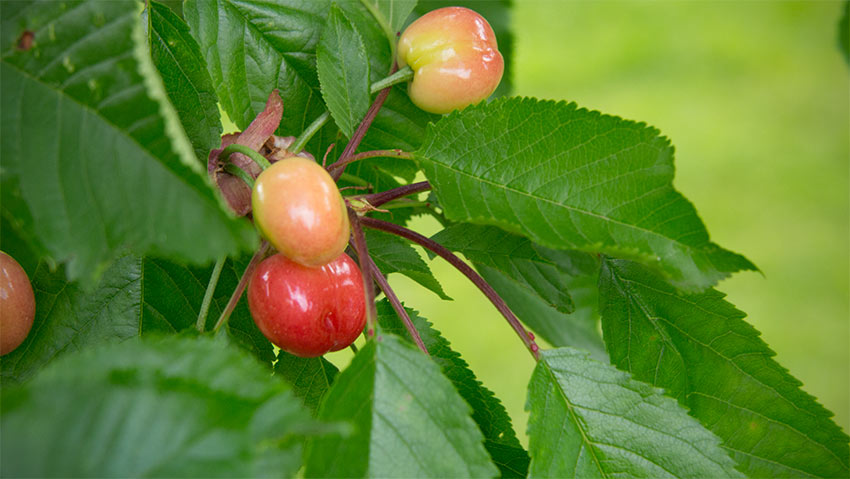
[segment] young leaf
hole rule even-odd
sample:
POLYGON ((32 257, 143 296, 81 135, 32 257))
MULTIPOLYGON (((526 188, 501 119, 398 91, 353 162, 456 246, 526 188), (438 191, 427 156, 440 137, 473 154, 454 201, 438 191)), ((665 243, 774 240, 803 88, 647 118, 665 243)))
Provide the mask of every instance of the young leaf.
POLYGON ((724 295, 716 290, 690 295, 680 295, 662 279, 638 264, 620 260, 604 260, 600 281, 600 302, 605 340, 613 364, 640 379, 665 388, 698 419, 724 441, 724 446, 738 463, 741 470, 753 477, 782 477, 804 475, 827 477, 846 477, 850 461, 848 438, 830 418, 832 414, 799 388, 802 384, 771 358, 774 354, 759 337, 759 333, 743 320, 745 314, 723 299, 724 295))
POLYGON ((397 272, 409 277, 424 287, 432 291, 444 300, 452 300, 445 293, 440 284, 433 275, 430 269, 419 254, 409 243, 397 236, 376 230, 366 230, 365 232, 370 255, 384 275, 397 272))
POLYGON ((222 107, 237 126, 243 129, 262 111, 269 93, 275 88, 279 89, 285 109, 280 131, 286 135, 297 135, 324 111, 315 64, 316 46, 324 25, 324 18, 330 8, 327 0, 300 1, 288 0, 273 2, 258 0, 188 0, 183 4, 184 16, 204 56, 222 107))
POLYGON ((129 249, 137 253, 155 252, 197 263, 254 246, 257 236, 246 221, 234 221, 213 191, 180 126, 149 57, 135 1, 102 2, 93 0, 85 2, 44 2, 25 5, 14 18, 3 16, 2 31, 33 31, 37 41, 26 51, 4 41, 0 69, 3 140, 0 153, 3 159, 4 183, 17 185, 31 215, 33 231, 55 260, 68 263, 67 276, 92 283, 111 261, 129 249))
POLYGON ((188 25, 168 6, 150 0, 148 9, 149 27, 148 32, 152 59, 162 79, 169 99, 175 108, 185 131, 194 148, 195 154, 202 165, 206 165, 207 157, 211 149, 219 147, 221 140, 222 129, 216 95, 202 55, 197 43, 190 34, 188 25))
POLYGON ((628 375, 570 348, 543 351, 530 381, 527 408, 530 413, 528 428, 531 462, 528 477, 742 477, 713 434, 706 430, 672 399, 662 395, 662 391, 632 379, 628 375))
POLYGON ((332 4, 317 50, 317 68, 323 97, 337 125, 345 136, 350 138, 369 108, 370 102, 369 73, 369 64, 367 54, 360 35, 356 29, 337 5, 332 4))
POLYGON ((267 371, 244 353, 211 340, 171 338, 153 341, 134 340, 64 357, 22 387, 2 390, 0 469, 4 477, 89 477, 206 476, 210 477, 293 476, 300 467, 301 439, 329 430, 312 420, 283 382, 269 378, 267 371))
POLYGON ((702 290, 735 271, 756 268, 746 258, 725 250, 710 242, 706 230, 690 202, 673 189, 672 146, 654 128, 579 108, 574 104, 514 98, 481 104, 450 115, 429 128, 426 141, 416 154, 449 220, 496 225, 550 248, 602 252, 638 259, 661 268, 678 287, 702 290))
MULTIPOLYGON (((527 473, 529 458, 516 437, 510 418, 498 398, 478 380, 458 353, 451 349, 449 342, 425 319, 414 310, 406 308, 430 355, 466 402, 472 407, 473 412, 472 417, 484 436, 484 446, 503 477, 525 477, 527 473)), ((378 323, 387 332, 398 335, 412 342, 408 333, 389 301, 385 299, 377 303, 378 323)))
POLYGON ((322 357, 314 358, 301 358, 280 350, 274 368, 276 376, 283 378, 292 386, 294 395, 301 399, 313 416, 317 414, 320 403, 325 394, 330 387, 339 371, 337 367, 322 357))
POLYGON ((351 421, 355 432, 348 438, 326 437, 309 442, 305 453, 306 477, 493 477, 498 473, 483 447, 481 433, 469 416, 470 409, 434 363, 395 336, 380 334, 359 351, 348 368, 339 375, 320 406, 319 419, 334 421, 351 421))

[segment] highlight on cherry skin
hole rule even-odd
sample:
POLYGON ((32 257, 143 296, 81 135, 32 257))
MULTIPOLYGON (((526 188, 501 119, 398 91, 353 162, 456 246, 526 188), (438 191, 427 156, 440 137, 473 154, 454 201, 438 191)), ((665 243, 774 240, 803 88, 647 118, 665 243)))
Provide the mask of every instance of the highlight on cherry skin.
POLYGON ((262 235, 281 253, 302 265, 311 266, 321 266, 336 258, 344 251, 349 239, 350 226, 345 204, 335 182, 325 169, 314 161, 299 157, 291 157, 274 163, 257 177, 252 194, 253 218, 262 235))
POLYGON ((475 11, 461 7, 445 7, 427 13, 409 25, 399 39, 397 56, 399 67, 410 66, 415 73, 408 92, 412 102, 425 111, 442 114, 479 102, 490 96, 500 83, 504 69, 504 60, 498 49, 495 34, 487 21, 475 11))
POLYGON ((283 350, 300 357, 315 357, 348 347, 363 331, 366 320, 365 294, 360 270, 352 259, 344 253, 332 261, 319 267, 306 267, 278 253, 267 258, 258 266, 251 278, 248 288, 248 302, 253 319, 262 333, 273 343, 283 350))
POLYGON ((23 343, 30 331, 33 323, 35 312, 35 300, 32 286, 26 273, 16 260, 4 252, 0 251, 0 355, 4 355, 14 350, 23 343))

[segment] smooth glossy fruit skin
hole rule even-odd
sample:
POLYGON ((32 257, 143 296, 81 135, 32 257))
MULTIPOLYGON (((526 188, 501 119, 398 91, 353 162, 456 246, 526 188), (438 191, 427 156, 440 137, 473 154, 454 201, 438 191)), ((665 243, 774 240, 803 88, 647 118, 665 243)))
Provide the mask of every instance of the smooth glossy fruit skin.
POLYGON ((260 231, 279 252, 299 263, 308 266, 320 266, 336 258, 344 251, 349 239, 349 221, 344 201, 334 181, 327 171, 314 161, 298 157, 292 157, 274 163, 258 176, 252 194, 253 218, 260 231))
POLYGON ((499 84, 504 71, 504 60, 498 49, 495 34, 486 20, 473 10, 461 7, 446 7, 429 12, 412 23, 400 37, 398 45, 398 61, 400 68, 409 65, 415 72, 414 78, 409 87, 409 95, 414 104, 425 111, 443 114, 479 102, 490 96, 499 84))
POLYGON ((35 313, 35 300, 32 286, 26 273, 16 260, 4 252, 0 251, 0 355, 4 355, 16 349, 26 338, 32 326, 35 313))
POLYGON ((366 307, 362 277, 359 269, 352 259, 344 253, 327 264, 316 268, 303 266, 280 254, 276 254, 264 260, 257 268, 252 276, 248 289, 249 306, 254 320, 261 332, 273 343, 283 350, 300 357, 315 357, 347 347, 361 334, 365 325, 366 307))

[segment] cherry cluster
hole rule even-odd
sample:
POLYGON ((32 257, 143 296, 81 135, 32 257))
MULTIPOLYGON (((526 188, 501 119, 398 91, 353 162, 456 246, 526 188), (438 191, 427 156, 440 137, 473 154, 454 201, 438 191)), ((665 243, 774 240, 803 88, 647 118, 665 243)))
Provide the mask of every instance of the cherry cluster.
MULTIPOLYGON (((412 185, 358 199, 366 208, 352 208, 341 195, 336 183, 349 163, 373 156, 411 157, 410 153, 388 150, 353 154, 394 82, 384 86, 337 162, 325 168, 299 149, 307 140, 278 138, 270 143, 268 127, 279 125, 278 96, 273 93, 264 112, 226 148, 214 151, 210 158, 219 161, 210 172, 233 208, 242 215, 250 211, 260 233, 277 253, 263 259, 262 249, 246 270, 248 302, 254 321, 265 336, 283 350, 301 357, 313 357, 348 347, 363 332, 370 314, 374 315, 373 278, 392 301, 420 348, 424 348, 406 314, 367 252, 360 225, 387 229, 393 226, 361 215, 389 200, 429 189, 427 182, 412 185), (349 244, 353 245, 365 275, 344 251, 349 244), (252 183, 249 207, 239 189, 252 183), (236 174, 245 184, 229 185, 236 174), (226 168, 228 160, 240 169, 226 168), (235 145, 248 146, 253 149, 235 149, 235 145)), ((408 92, 414 104, 431 113, 447 113, 486 99, 498 87, 505 66, 492 29, 479 14, 466 8, 448 7, 430 12, 411 24, 399 38, 397 63, 388 79, 410 80, 408 92)))

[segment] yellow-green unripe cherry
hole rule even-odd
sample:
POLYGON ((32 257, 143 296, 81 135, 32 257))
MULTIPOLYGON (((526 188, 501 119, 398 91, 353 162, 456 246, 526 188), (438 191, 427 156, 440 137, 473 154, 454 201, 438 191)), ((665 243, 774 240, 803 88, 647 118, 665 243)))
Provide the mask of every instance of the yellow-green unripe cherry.
POLYGON ((398 61, 400 68, 409 65, 415 73, 408 91, 409 97, 419 108, 432 113, 447 113, 481 101, 490 96, 500 83, 504 69, 504 60, 498 49, 495 34, 486 20, 475 11, 461 7, 446 7, 429 12, 412 23, 401 35, 398 45, 398 61))
POLYGON ((281 253, 297 263, 311 267, 321 266, 337 258, 344 250, 349 240, 350 228, 345 203, 334 181, 325 169, 312 160, 299 157, 291 157, 272 164, 257 177, 252 194, 253 218, 262 235, 281 253))

